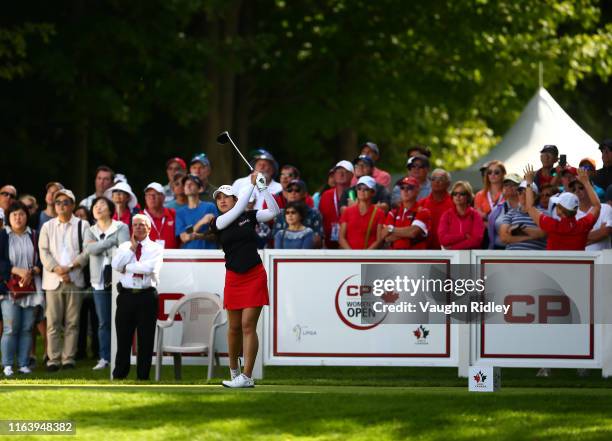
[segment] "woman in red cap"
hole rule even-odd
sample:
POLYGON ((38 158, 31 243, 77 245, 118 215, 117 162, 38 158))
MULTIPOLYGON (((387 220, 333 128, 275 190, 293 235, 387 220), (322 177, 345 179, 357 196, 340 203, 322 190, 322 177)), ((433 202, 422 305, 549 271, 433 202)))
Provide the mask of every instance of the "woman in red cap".
POLYGON ((224 293, 224 306, 227 310, 229 323, 228 334, 228 343, 231 380, 222 382, 225 387, 238 388, 254 387, 254 382, 251 377, 259 345, 256 330, 258 320, 263 306, 269 304, 267 282, 267 276, 257 249, 257 236, 255 229, 258 222, 267 222, 273 219, 280 211, 274 198, 267 189, 266 180, 263 174, 255 171, 250 175, 250 185, 242 187, 237 198, 230 185, 222 185, 213 194, 217 207, 222 214, 215 219, 211 214, 206 221, 211 222, 211 232, 215 234, 225 253, 226 275, 224 293), (246 210, 255 186, 267 204, 268 208, 259 210, 246 210), (240 373, 238 357, 242 348, 244 356, 244 373, 240 373))

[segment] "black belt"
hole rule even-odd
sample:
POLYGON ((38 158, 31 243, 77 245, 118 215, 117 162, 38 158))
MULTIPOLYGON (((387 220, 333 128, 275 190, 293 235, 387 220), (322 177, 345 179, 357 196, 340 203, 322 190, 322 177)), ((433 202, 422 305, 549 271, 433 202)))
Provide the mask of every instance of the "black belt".
POLYGON ((117 283, 117 288, 119 293, 138 294, 146 293, 150 292, 153 293, 157 293, 156 288, 152 287, 142 288, 141 289, 135 288, 127 288, 123 287, 121 283, 117 283))

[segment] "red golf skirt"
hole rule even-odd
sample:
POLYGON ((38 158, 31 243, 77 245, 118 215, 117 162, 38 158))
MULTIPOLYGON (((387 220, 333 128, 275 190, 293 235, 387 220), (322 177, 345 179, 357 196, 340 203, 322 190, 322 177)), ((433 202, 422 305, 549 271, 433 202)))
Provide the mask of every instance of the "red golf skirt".
POLYGON ((264 306, 269 304, 269 296, 267 284, 267 275, 263 264, 259 264, 249 270, 245 273, 237 273, 230 270, 226 269, 225 285, 224 290, 224 309, 237 310, 252 307, 264 306))

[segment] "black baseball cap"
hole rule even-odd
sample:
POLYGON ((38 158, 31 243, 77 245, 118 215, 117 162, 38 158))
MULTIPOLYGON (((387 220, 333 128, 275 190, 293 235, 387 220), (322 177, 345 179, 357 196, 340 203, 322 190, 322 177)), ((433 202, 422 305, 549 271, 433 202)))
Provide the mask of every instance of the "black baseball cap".
POLYGON ((355 165, 359 162, 362 161, 368 163, 368 164, 370 167, 374 167, 374 162, 372 158, 366 155, 359 155, 358 157, 353 160, 353 165, 355 165))
POLYGON ((186 174, 182 179, 182 184, 184 185, 187 180, 190 180, 197 184, 201 189, 203 186, 203 184, 201 180, 196 175, 190 174, 186 174))
POLYGON ((603 150, 605 148, 609 149, 607 150, 612 150, 612 138, 609 138, 602 141, 599 146, 599 150, 603 150))
POLYGON ((560 154, 556 145, 545 145, 540 152, 541 153, 551 153, 557 156, 560 154))

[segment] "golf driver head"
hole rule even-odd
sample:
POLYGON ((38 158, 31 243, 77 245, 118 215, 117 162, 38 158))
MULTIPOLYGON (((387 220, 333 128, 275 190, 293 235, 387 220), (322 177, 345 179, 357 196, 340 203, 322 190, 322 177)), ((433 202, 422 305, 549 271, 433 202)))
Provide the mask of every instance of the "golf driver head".
POLYGON ((247 159, 246 159, 237 146, 233 141, 228 131, 223 131, 225 132, 220 133, 217 138, 217 142, 222 145, 225 145, 229 143, 231 144, 239 155, 244 161, 252 172, 253 168, 247 159))
POLYGON ((217 142, 222 145, 224 145, 231 142, 228 131, 225 131, 220 134, 219 134, 217 138, 217 142))

